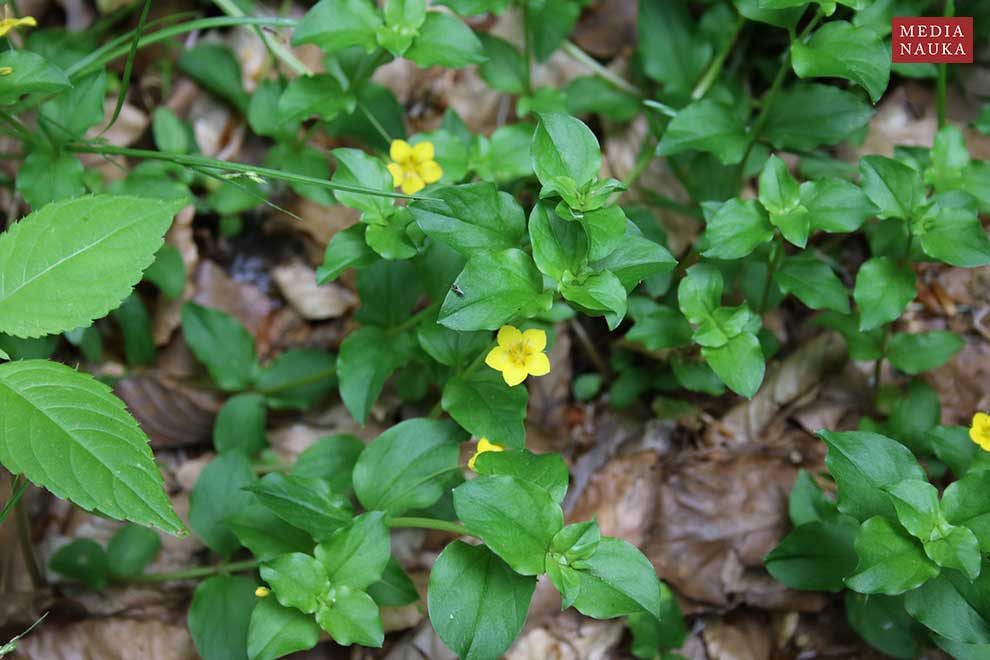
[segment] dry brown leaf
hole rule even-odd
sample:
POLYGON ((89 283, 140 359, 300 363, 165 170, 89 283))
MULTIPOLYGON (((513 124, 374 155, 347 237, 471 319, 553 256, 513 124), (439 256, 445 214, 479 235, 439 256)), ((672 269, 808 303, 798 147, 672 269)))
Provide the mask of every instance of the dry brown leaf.
POLYGON ((195 660, 199 657, 195 650, 184 621, 168 623, 162 621, 114 618, 110 619, 92 619, 61 625, 51 621, 46 621, 21 642, 18 649, 12 657, 17 660, 133 660, 138 657, 144 660, 195 660))
POLYGON ((711 660, 770 660, 773 647, 773 642, 769 625, 768 616, 747 611, 736 615, 710 621, 705 627, 702 634, 711 660))
POLYGON ((616 657, 613 652, 620 642, 624 633, 624 624, 619 620, 597 621, 582 618, 571 610, 558 615, 547 622, 544 626, 533 628, 523 633, 505 655, 506 660, 600 660, 616 657))
POLYGON ((215 392, 197 389, 182 384, 160 372, 153 370, 148 372, 135 373, 117 382, 114 387, 115 393, 122 398, 156 448, 192 446, 210 442, 214 420, 222 402, 221 398, 215 392))
POLYGON ((599 0, 585 10, 572 35, 573 41, 586 52, 597 57, 611 57, 623 51, 630 51, 636 43, 637 37, 636 22, 638 14, 638 3, 627 0, 599 0))
POLYGON ((212 261, 203 260, 196 272, 196 293, 192 300, 202 305, 218 309, 232 315, 242 322, 251 333, 256 335, 270 313, 276 309, 277 303, 265 295, 258 287, 246 282, 236 281, 212 261))
POLYGON ((584 521, 596 516, 603 534, 622 538, 637 546, 643 545, 651 528, 656 522, 654 515, 658 493, 659 457, 654 451, 641 451, 618 457, 593 474, 573 509, 568 514, 568 522, 584 521))
POLYGON ((357 296, 347 288, 335 283, 317 285, 315 270, 297 259, 289 263, 278 266, 272 271, 272 276, 282 294, 299 314, 306 320, 323 320, 340 317, 358 305, 357 296))

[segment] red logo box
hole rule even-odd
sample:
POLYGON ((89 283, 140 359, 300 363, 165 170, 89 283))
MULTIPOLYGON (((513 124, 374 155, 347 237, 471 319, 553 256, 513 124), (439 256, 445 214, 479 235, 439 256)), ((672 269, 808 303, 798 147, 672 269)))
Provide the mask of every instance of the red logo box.
POLYGON ((974 59, 973 47, 974 41, 973 17, 940 18, 936 17, 893 17, 892 22, 892 62, 897 63, 972 63, 974 59))

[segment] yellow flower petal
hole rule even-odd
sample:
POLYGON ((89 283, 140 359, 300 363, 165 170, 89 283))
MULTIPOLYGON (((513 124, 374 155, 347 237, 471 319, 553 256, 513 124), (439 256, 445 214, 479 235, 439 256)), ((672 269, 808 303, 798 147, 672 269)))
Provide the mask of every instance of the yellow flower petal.
POLYGON ((400 163, 407 161, 412 156, 412 148, 405 140, 399 139, 391 141, 390 150, 390 158, 394 161, 400 163))
POLYGON ((497 342, 500 347, 508 349, 522 342, 523 338, 523 334, 515 327, 510 325, 503 325, 499 330, 497 336, 497 342))
POLYGON ((525 363, 525 369, 530 375, 537 376, 543 376, 550 372, 550 363, 546 353, 538 352, 527 356, 525 363))
POLYGON ((416 166, 416 170, 426 183, 434 183, 440 180, 443 175, 442 169, 436 161, 431 160, 421 163, 416 166))
POLYGON ((404 169, 399 165, 395 163, 391 163, 387 165, 387 169, 393 178, 393 186, 398 187, 402 185, 404 179, 405 173, 404 169))
POLYGON ((12 29, 23 26, 36 27, 38 22, 32 17, 28 16, 20 19, 7 18, 0 20, 0 37, 4 36, 12 29))
POLYGON ((494 347, 487 355, 485 359, 486 365, 498 371, 502 371, 509 366, 510 362, 509 356, 506 350, 501 347, 494 347))
POLYGON ((500 452, 505 451, 505 447, 491 442, 486 438, 482 436, 479 440, 475 453, 468 462, 468 466, 471 470, 475 470, 475 464, 477 459, 482 453, 489 452, 500 452))
POLYGON ((420 176, 416 173, 412 171, 406 171, 401 187, 403 194, 412 195, 418 192, 424 188, 425 184, 420 176))
POLYGON ((522 340, 531 351, 542 351, 546 348, 547 342, 547 336, 545 331, 541 329, 528 329, 523 332, 522 340))
POLYGON ((990 415, 980 412, 974 415, 969 433, 971 440, 978 445, 985 451, 990 451, 990 415))
POLYGON ((414 162, 419 164, 434 160, 435 154, 434 147, 432 143, 428 141, 423 141, 412 147, 412 159, 414 162))
POLYGON ((526 367, 516 365, 510 363, 505 369, 501 370, 504 381, 511 387, 522 383, 528 375, 526 367))

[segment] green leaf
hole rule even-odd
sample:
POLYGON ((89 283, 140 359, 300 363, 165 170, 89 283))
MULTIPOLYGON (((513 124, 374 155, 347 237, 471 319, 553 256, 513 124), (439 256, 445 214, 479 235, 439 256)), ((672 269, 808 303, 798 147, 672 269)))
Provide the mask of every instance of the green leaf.
POLYGON ((342 495, 331 491, 329 484, 321 479, 296 475, 285 475, 278 473, 270 473, 249 488, 262 504, 286 522, 307 532, 318 540, 327 538, 338 529, 351 521, 353 514, 352 506, 349 500, 342 495))
POLYGON ((474 436, 488 438, 493 442, 514 449, 523 449, 525 442, 525 430, 523 424, 527 408, 528 394, 525 388, 509 387, 497 371, 486 369, 466 377, 456 376, 450 379, 443 388, 442 406, 458 424, 474 436))
POLYGON ((384 640, 384 633, 378 606, 370 596, 363 591, 344 586, 336 586, 331 589, 329 598, 322 601, 316 616, 318 622, 339 645, 348 646, 355 643, 370 647, 381 647, 384 640))
POLYGON ((377 38, 379 45, 400 57, 409 47, 426 18, 426 0, 388 0, 385 6, 384 16, 386 25, 377 31, 377 38))
POLYGON ((713 53, 712 45, 698 33, 696 20, 691 17, 687 6, 674 2, 652 2, 647 0, 639 2, 639 16, 637 21, 638 43, 643 69, 648 77, 663 84, 666 92, 688 92, 696 83, 713 53))
MULTIPOLYGON (((589 245, 589 258, 594 261, 602 260, 608 257, 621 245, 630 222, 620 207, 614 205, 583 212, 579 220, 588 235, 589 245)), ((564 211, 564 205, 559 205, 555 212, 559 214, 564 211)))
POLYGON ((0 461, 12 474, 22 474, 34 483, 85 509, 120 519, 157 527, 171 533, 181 533, 185 528, 172 509, 146 437, 120 400, 113 396, 109 387, 85 374, 58 363, 41 360, 21 360, 0 365, 0 408, 4 412, 0 424, 0 461))
POLYGON ((978 540, 972 531, 964 527, 953 527, 947 530, 938 530, 941 536, 924 542, 924 546, 927 556, 940 566, 960 570, 971 580, 976 579, 981 573, 981 556, 978 540))
POLYGON ((874 257, 864 262, 857 274, 853 296, 860 310, 860 331, 871 330, 898 318, 905 308, 916 297, 915 275, 911 268, 888 257, 874 257))
POLYGON ((835 145, 857 133, 866 126, 874 114, 874 110, 860 96, 830 85, 799 83, 781 92, 768 111, 763 136, 778 150, 811 151, 823 145, 835 145))
POLYGON ((330 121, 354 103, 354 99, 343 90, 339 81, 334 75, 328 73, 301 76, 291 80, 279 99, 277 107, 277 120, 283 124, 294 124, 307 119, 314 115, 325 121, 330 121))
POLYGON ((708 317, 719 307, 723 291, 724 281, 721 273, 714 265, 701 263, 690 267, 678 287, 678 301, 680 309, 688 321, 697 324, 702 322, 708 317))
POLYGON ((656 150, 656 155, 669 156, 692 150, 712 153, 724 165, 734 165, 741 162, 747 150, 750 141, 744 123, 736 109, 726 104, 710 99, 704 99, 692 103, 678 112, 668 125, 656 150))
POLYGON ((594 555, 577 565, 581 579, 580 592, 573 606, 581 613, 596 619, 606 619, 644 611, 659 619, 661 615, 661 588, 652 564, 636 547, 621 539, 603 536, 594 555))
POLYGON ((760 245, 772 239, 775 230, 763 208, 753 200, 730 199, 719 207, 718 211, 708 221, 704 237, 709 247, 702 254, 707 257, 721 259, 737 259, 747 256, 760 245))
POLYGON ((613 273, 620 281, 628 293, 632 291, 641 281, 655 275, 671 272, 678 263, 665 247, 643 235, 633 222, 627 222, 625 230, 618 243, 606 256, 595 261, 590 266, 595 270, 602 271, 607 270, 613 273))
POLYGON ((381 579, 390 556, 389 533, 385 522, 384 513, 380 511, 371 511, 356 517, 349 526, 339 529, 328 539, 316 547, 315 556, 322 564, 331 582, 335 587, 342 585, 355 589, 362 590, 381 579))
POLYGON ((305 410, 312 407, 334 389, 336 382, 337 365, 334 356, 319 350, 307 349, 291 349, 282 353, 259 371, 256 381, 256 390, 263 395, 268 406, 277 409, 292 409, 305 410))
POLYGON ((475 470, 479 475, 504 475, 514 477, 518 480, 544 488, 555 502, 562 504, 567 491, 569 480, 569 472, 566 464, 559 454, 535 454, 525 449, 517 451, 495 452, 484 452, 476 459, 475 470))
POLYGON ((456 330, 494 330, 518 316, 528 317, 550 308, 552 297, 551 292, 543 292, 543 278, 530 256, 516 247, 498 252, 481 252, 471 257, 454 283, 456 288, 448 293, 441 308, 439 322, 449 328, 456 330))
POLYGON ((647 298, 629 298, 629 310, 636 323, 625 335, 625 340, 642 343, 648 350, 657 351, 686 345, 691 342, 692 332, 690 325, 681 313, 669 307, 659 305, 647 298))
POLYGON ((360 268, 370 265, 379 259, 374 251, 369 248, 365 239, 365 225, 357 224, 334 234, 326 248, 322 265, 317 270, 317 283, 322 285, 337 279, 342 272, 350 268, 360 268))
POLYGON ((228 399, 221 408, 215 421, 213 432, 214 445, 219 453, 230 451, 240 451, 250 456, 269 446, 265 434, 266 410, 263 397, 255 393, 243 393, 228 399))
POLYGON ((545 62, 552 54, 568 37, 573 32, 581 11, 581 5, 573 0, 545 0, 529 7, 529 23, 531 27, 533 46, 533 53, 538 61, 545 62))
POLYGON ((492 89, 514 95, 522 95, 526 89, 526 80, 527 76, 526 65, 517 48, 509 42, 493 35, 483 33, 478 35, 483 47, 487 61, 481 63, 478 70, 481 77, 492 89))
POLYGON ((795 72, 800 78, 827 77, 839 77, 857 83, 867 91, 875 104, 886 89, 889 81, 891 58, 890 50, 879 35, 868 28, 856 27, 845 21, 830 21, 817 29, 806 43, 798 41, 791 46, 792 65, 795 72))
POLYGON ((588 236, 580 223, 565 220, 559 217, 549 205, 544 202, 538 202, 530 214, 528 227, 530 240, 533 248, 533 258, 540 271, 558 281, 564 280, 566 272, 572 275, 579 273, 587 266, 589 249, 588 236))
MULTIPOLYGON (((156 108, 152 116, 152 132, 156 147, 162 152, 182 154, 191 153, 194 142, 194 137, 190 127, 170 109, 164 105, 156 108)), ((102 117, 102 105, 101 107, 101 119, 102 117)))
POLYGON ((990 500, 985 496, 990 486, 990 471, 978 471, 967 475, 947 487, 943 494, 942 503, 945 519, 951 524, 968 528, 977 536, 981 552, 990 552, 990 500))
POLYGON ((860 160, 860 169, 862 176, 861 184, 864 192, 879 210, 877 216, 881 218, 897 218, 911 220, 925 202, 925 188, 920 174, 912 168, 899 161, 881 156, 867 156, 860 160))
POLYGON ((628 616, 627 621, 633 640, 631 649, 632 655, 643 660, 654 660, 659 657, 663 660, 683 660, 683 657, 675 654, 664 654, 658 657, 658 652, 664 649, 679 648, 683 645, 688 635, 682 612, 669 588, 661 581, 661 620, 656 619, 653 615, 642 612, 634 613, 628 616))
POLYGON ((355 436, 344 434, 334 434, 319 439, 300 454, 293 465, 292 474, 305 477, 313 477, 326 480, 330 485, 332 492, 343 493, 351 489, 351 474, 358 458, 365 447, 365 443, 355 436))
MULTIPOLYGON (((336 169, 332 178, 333 183, 351 186, 358 186, 382 192, 393 192, 393 179, 383 161, 357 149, 339 148, 331 151, 337 163, 336 169)), ((385 224, 389 215, 393 212, 393 199, 378 195, 348 191, 337 189, 334 194, 339 203, 362 212, 361 221, 366 223, 385 224)))
POLYGON ((818 433, 828 446, 826 465, 838 485, 838 506, 839 510, 860 520, 879 515, 893 518, 895 513, 889 498, 881 489, 904 479, 926 479, 926 475, 910 451, 904 445, 879 434, 866 432, 832 432, 823 430, 818 433))
POLYGON ((939 567, 926 556, 919 542, 906 534, 882 516, 875 516, 863 523, 856 537, 855 546, 859 561, 854 573, 845 580, 847 586, 857 592, 867 594, 899 595, 917 588, 939 573, 939 567))
POLYGON ((319 602, 330 586, 327 574, 322 564, 310 555, 297 552, 283 555, 262 565, 260 569, 261 578, 271 586, 273 592, 279 603, 286 607, 292 607, 309 614, 314 614, 318 608, 319 602))
POLYGON ((971 644, 990 644, 990 608, 986 599, 989 571, 985 569, 976 581, 971 581, 960 573, 953 571, 944 571, 937 577, 929 581, 920 588, 908 593, 905 599, 905 607, 909 614, 931 631, 950 640, 971 644))
POLYGON ((436 323, 427 322, 419 326, 417 333, 419 344, 428 355, 441 364, 448 366, 463 366, 491 344, 491 335, 487 332, 464 332, 451 330, 436 323))
POLYGON ((287 523, 256 499, 227 521, 229 526, 241 544, 249 550, 260 561, 267 561, 288 553, 297 552, 310 553, 315 544, 311 536, 302 530, 287 523))
POLYGON ((888 655, 907 660, 912 660, 920 655, 924 639, 919 633, 918 626, 905 611, 903 597, 889 597, 875 594, 867 596, 848 591, 845 596, 845 603, 847 619, 851 627, 862 637, 875 648, 888 655))
POLYGON ((641 103, 639 98, 615 86, 610 82, 599 76, 581 76, 570 81, 564 89, 566 97, 568 113, 577 116, 594 113, 617 122, 629 122, 639 113, 641 103))
POLYGON ((627 306, 626 291, 621 281, 608 270, 590 274, 579 283, 562 283, 559 288, 561 293, 566 300, 590 315, 603 315, 610 330, 614 330, 621 323, 625 316, 627 306))
POLYGON ((928 431, 929 442, 937 458, 946 464, 957 478, 963 477, 983 451, 969 438, 969 429, 965 427, 951 426, 938 426, 928 431))
POLYGON ((749 332, 744 332, 730 338, 723 346, 702 348, 702 355, 711 368, 728 387, 739 395, 749 398, 756 394, 763 380, 765 369, 765 358, 759 341, 755 335, 749 332))
POLYGON ((49 568, 54 571, 71 579, 84 583, 94 590, 101 590, 106 587, 109 568, 107 556, 103 548, 93 540, 87 539, 77 539, 62 546, 49 558, 49 568))
POLYGON ((8 75, 0 77, 0 104, 7 105, 14 103, 24 94, 33 93, 54 93, 72 87, 72 83, 63 70, 40 55, 29 50, 9 49, 0 54, 0 66, 12 70, 8 75))
POLYGON ((961 205, 955 205, 953 198, 961 196, 967 199, 968 195, 949 193, 935 196, 934 203, 925 214, 921 221, 923 232, 920 237, 920 243, 926 254, 945 263, 962 267, 971 268, 990 264, 990 240, 978 217, 975 206, 971 208, 961 205))
POLYGON ((320 628, 311 616, 305 614, 294 608, 283 607, 273 598, 266 598, 259 601, 251 614, 247 635, 247 655, 250 660, 275 660, 295 652, 311 649, 317 644, 320 634, 320 628))
POLYGON ((184 337, 188 346, 199 361, 205 365, 212 378, 223 390, 234 391, 247 389, 254 380, 257 367, 254 338, 235 317, 219 310, 205 307, 193 302, 186 302, 182 309, 182 324, 184 337))
POLYGON ((789 516, 792 523, 795 527, 812 522, 831 522, 836 520, 838 511, 834 500, 827 497, 811 476, 804 469, 800 469, 789 497, 789 516))
POLYGON ((198 585, 193 595, 187 618, 188 628, 197 651, 204 660, 220 660, 245 656, 249 653, 247 645, 249 626, 258 599, 254 596, 255 582, 248 577, 218 575, 209 578, 198 585))
POLYGON ((248 458, 240 452, 232 452, 219 455, 201 472, 190 495, 189 510, 190 527, 210 549, 227 558, 240 547, 240 543, 230 526, 229 520, 253 501, 252 495, 245 489, 253 485, 257 480, 248 458))
POLYGON ((401 565, 394 557, 390 557, 380 580, 368 587, 367 592, 380 607, 399 607, 420 601, 419 593, 415 585, 403 569, 401 565))
POLYGON ((350 46, 360 46, 370 53, 377 45, 376 32, 382 21, 375 6, 368 0, 321 0, 306 13, 293 32, 292 42, 294 46, 311 43, 316 45, 328 55, 350 46))
POLYGON ((846 315, 835 312, 829 311, 815 317, 812 324, 833 329, 839 332, 843 337, 847 345, 851 359, 858 361, 867 361, 879 359, 883 356, 883 331, 880 327, 867 332, 862 332, 859 328, 859 316, 855 313, 846 315))
POLYGON ((485 61, 484 48, 475 33, 461 21, 450 14, 439 12, 429 12, 424 23, 419 29, 419 35, 403 56, 424 67, 437 65, 448 68, 459 68, 485 61))
POLYGON ((930 387, 919 379, 910 383, 905 393, 895 399, 887 424, 888 434, 897 439, 918 455, 931 454, 931 441, 927 434, 938 424, 941 414, 941 408, 938 394, 930 387))
POLYGON ((884 488, 891 497, 899 522, 910 534, 923 541, 931 537, 933 529, 938 525, 940 514, 937 489, 925 480, 919 479, 904 479, 884 488))
POLYGON ((479 250, 500 250, 517 246, 525 231, 525 217, 521 207, 510 194, 498 190, 494 184, 484 182, 438 189, 430 192, 431 199, 414 202, 409 209, 420 228, 431 238, 449 245, 463 255, 469 258, 479 250))
POLYGON ((151 321, 146 308, 140 297, 137 293, 131 293, 112 314, 119 325, 124 341, 124 350, 126 358, 128 364, 136 366, 152 364, 155 357, 155 347, 152 335, 151 321))
POLYGON ((0 235, 0 331, 22 337, 33 337, 61 332, 88 325, 118 306, 140 279, 141 273, 152 261, 179 206, 174 202, 158 202, 142 198, 100 195, 55 202, 29 215, 0 235))
POLYGON ((384 511, 393 517, 412 509, 428 508, 439 500, 451 475, 456 471, 460 444, 466 438, 464 433, 452 422, 422 419, 412 419, 399 423, 383 433, 365 448, 355 466, 353 476, 354 489, 358 499, 366 509, 384 511))
POLYGON ((250 99, 242 87, 242 76, 240 64, 229 47, 222 43, 202 41, 190 49, 183 50, 178 62, 179 69, 218 97, 231 103, 239 110, 246 111, 250 99))
POLYGON ((458 516, 472 533, 480 537, 488 547, 521 575, 537 575, 545 572, 545 558, 552 536, 563 527, 563 515, 559 504, 552 499, 548 491, 536 485, 506 475, 490 475, 471 480, 454 489, 454 506, 458 516))
POLYGON ((963 348, 965 341, 954 333, 947 331, 932 331, 919 334, 897 333, 890 340, 887 351, 887 357, 893 366, 908 374, 915 375, 934 369, 944 364, 963 348))
POLYGON ((793 589, 823 591, 839 591, 845 588, 844 578, 856 568, 857 558, 853 545, 856 534, 856 527, 848 524, 814 521, 795 527, 763 560, 769 573, 786 586, 793 589))
POLYGON ((808 211, 811 228, 834 233, 849 233, 858 230, 866 219, 875 214, 876 210, 862 190, 854 184, 843 179, 829 177, 815 181, 808 181, 801 184, 801 203, 808 211))
POLYGON ((596 179, 601 166, 601 155, 598 141, 593 132, 580 120, 560 113, 542 113, 533 138, 531 151, 533 168, 538 178, 545 188, 551 190, 557 190, 557 179, 568 178, 579 188, 588 184, 596 179))
POLYGON ((771 155, 764 165, 758 179, 759 189, 759 201, 767 211, 773 214, 785 214, 794 210, 800 203, 800 188, 796 179, 790 174, 784 161, 775 155, 771 155))
POLYGON ((379 328, 369 326, 357 329, 350 334, 341 345, 337 369, 341 397, 351 414, 359 423, 364 424, 372 406, 378 398, 388 377, 397 369, 408 361, 408 354, 386 332, 379 328))
POLYGON ((121 577, 131 577, 141 574, 147 566, 154 560, 162 546, 161 539, 156 532, 148 528, 135 525, 125 525, 110 538, 107 547, 107 554, 109 569, 113 575, 121 577))
POLYGON ((170 244, 164 244, 155 256, 155 261, 144 271, 143 279, 156 285, 159 289, 168 299, 173 300, 179 297, 185 288, 186 276, 185 266, 178 248, 170 244))
POLYGON ((428 592, 428 605, 430 620, 443 642, 463 660, 497 660, 510 646, 523 627, 536 584, 536 578, 519 575, 483 545, 474 546, 455 540, 445 548, 438 557, 431 571, 428 592))
POLYGON ((33 209, 38 210, 53 202, 81 197, 86 191, 84 180, 84 167, 76 156, 68 152, 53 152, 42 146, 31 150, 18 170, 15 187, 33 209))
POLYGON ((838 277, 828 265, 810 252, 792 257, 785 257, 783 261, 773 276, 774 280, 785 294, 793 294, 811 309, 831 309, 847 315, 850 311, 848 291, 838 277))

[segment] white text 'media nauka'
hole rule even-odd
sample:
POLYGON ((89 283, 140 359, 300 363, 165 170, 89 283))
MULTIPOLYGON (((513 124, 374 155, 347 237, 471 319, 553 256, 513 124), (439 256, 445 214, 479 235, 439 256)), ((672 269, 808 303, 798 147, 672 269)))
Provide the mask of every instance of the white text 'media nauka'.
POLYGON ((898 45, 899 55, 906 56, 967 56, 964 43, 952 41, 905 41, 913 39, 961 39, 965 37, 964 30, 957 24, 941 24, 935 23, 923 24, 903 24, 898 26, 900 41, 898 45))

